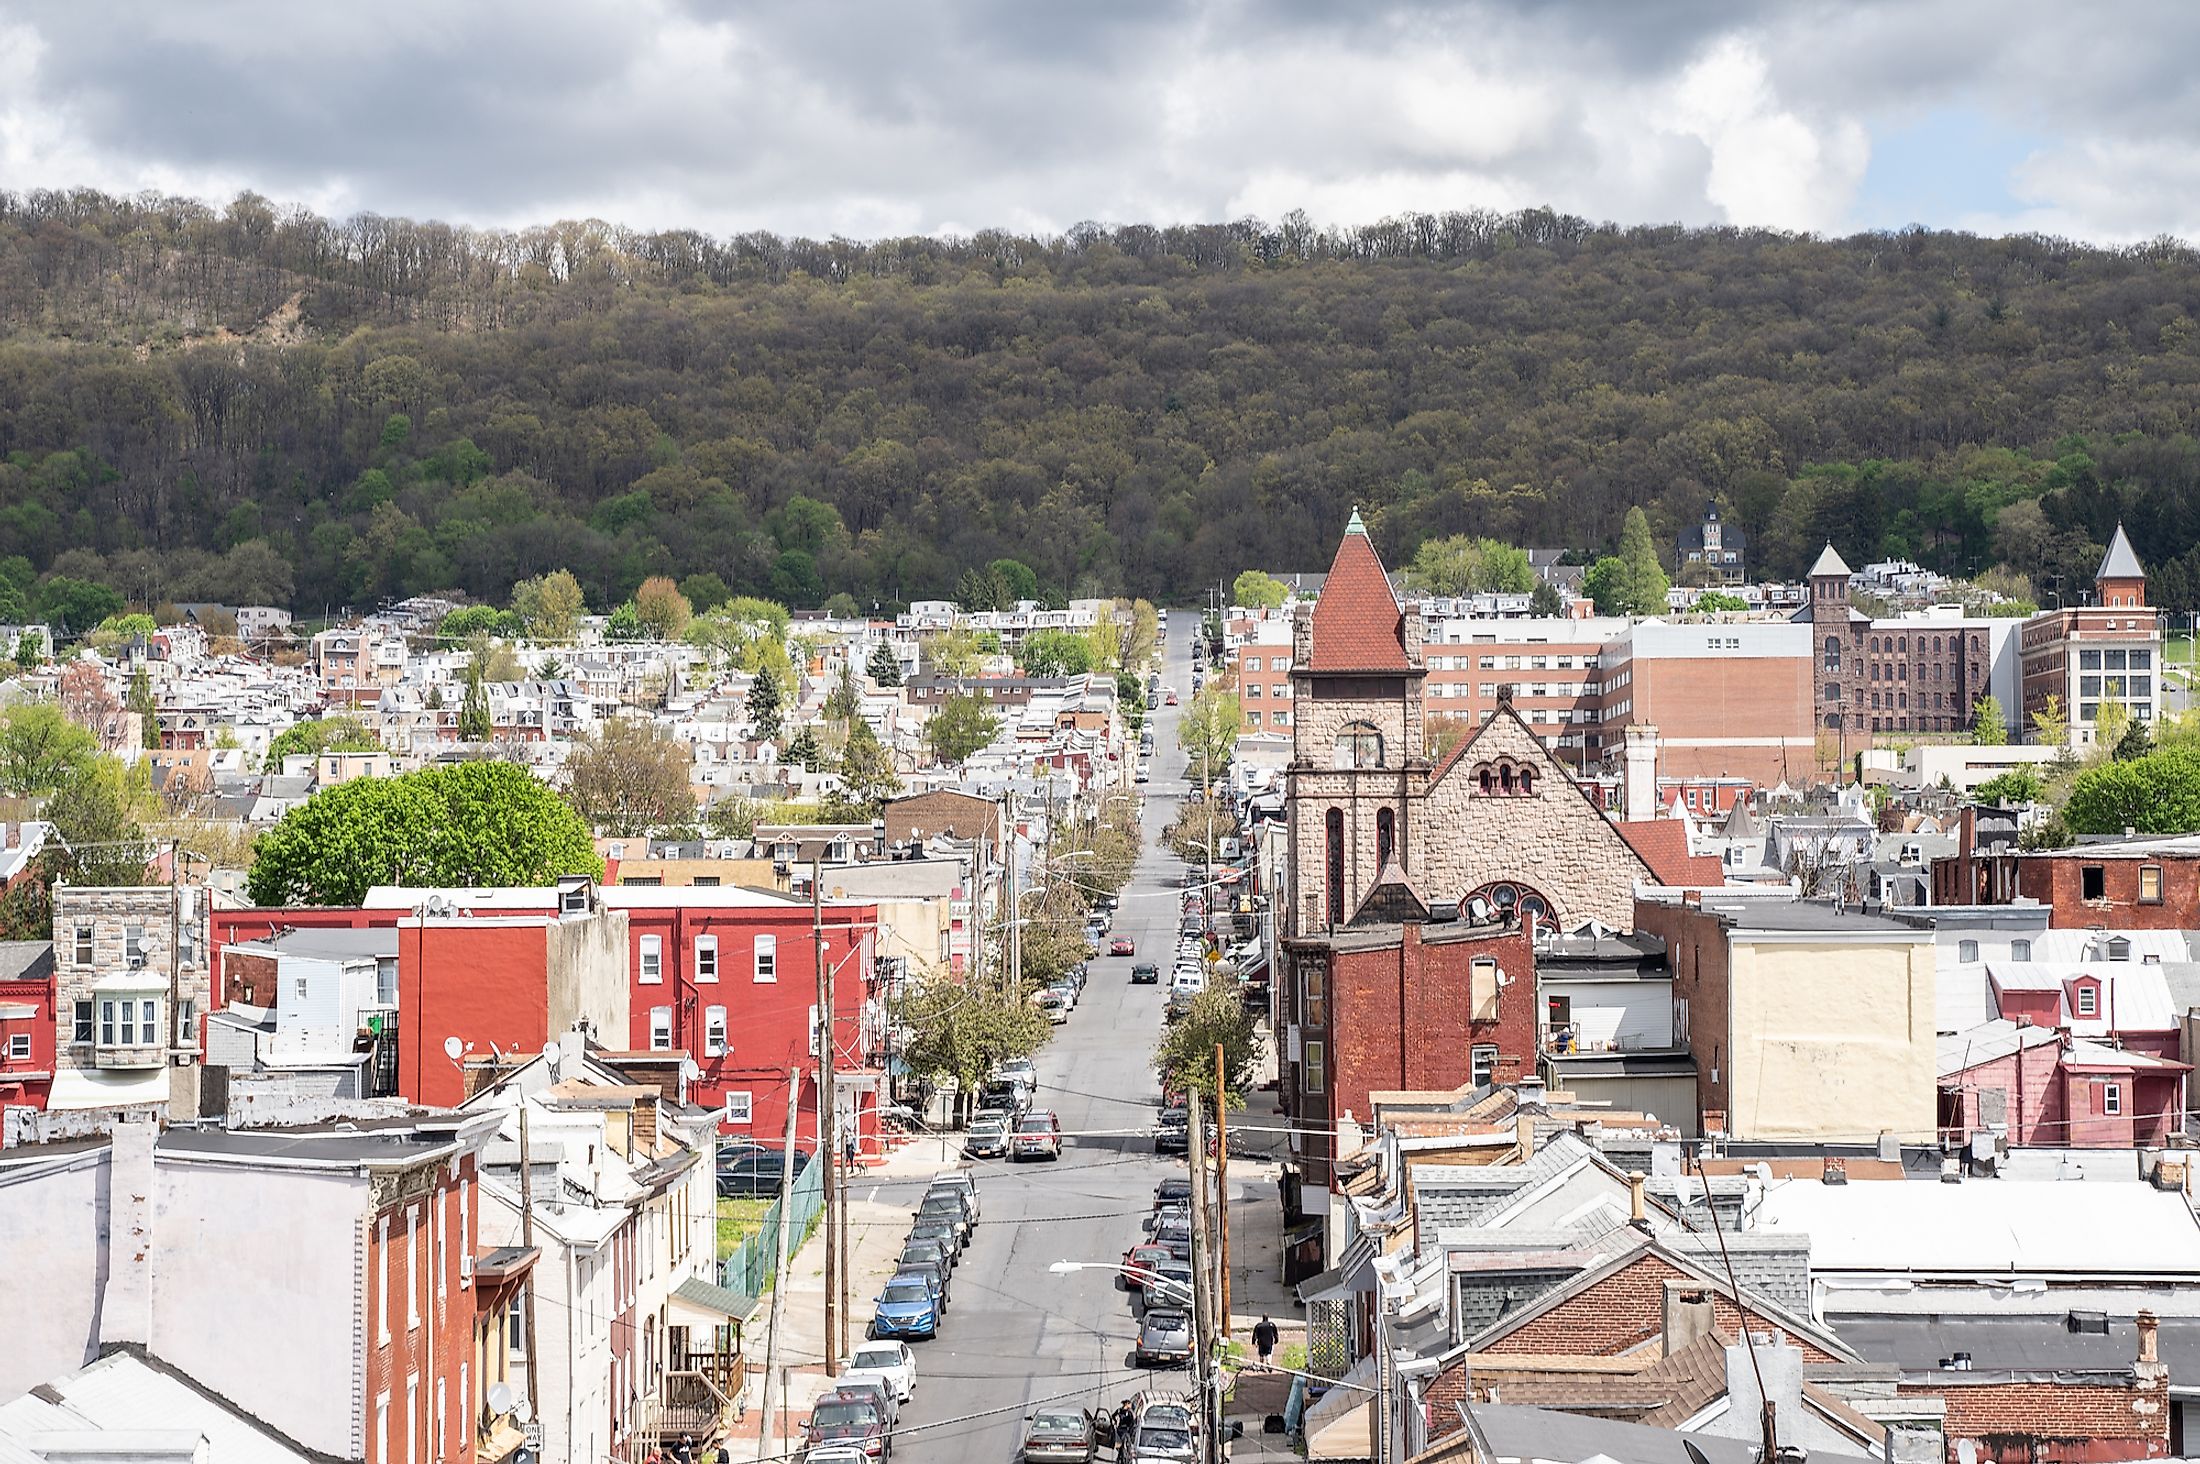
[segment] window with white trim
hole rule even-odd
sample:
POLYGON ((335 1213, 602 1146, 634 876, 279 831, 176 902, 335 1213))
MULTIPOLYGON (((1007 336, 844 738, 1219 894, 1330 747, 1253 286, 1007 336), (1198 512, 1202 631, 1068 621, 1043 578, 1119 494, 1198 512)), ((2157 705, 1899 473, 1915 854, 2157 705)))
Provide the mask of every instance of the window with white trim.
POLYGON ((650 1044, 653 1051, 671 1050, 672 1044, 672 1009, 669 1005, 650 1008, 650 1044))
POLYGON ((1302 1066, 1304 1091, 1311 1093, 1322 1093, 1326 1081, 1325 1064, 1325 1045, 1323 1041, 1305 1040, 1302 1046, 1302 1066))
POLYGON ((2093 1018, 2098 1014, 2098 995, 2097 988, 2090 984, 2079 984, 2074 991, 2076 1016, 2083 1018, 2093 1018))
POLYGON ((1959 962, 1976 962, 1979 958, 1979 943, 1975 940, 1968 939, 1959 941, 1959 962))
POLYGON ((73 1042, 87 1044, 94 1042, 94 1002, 90 999, 79 999, 74 1002, 73 1021, 73 1042))
POLYGON ((713 1057, 724 1055, 727 1049, 727 1009, 723 1006, 710 1006, 705 1009, 705 1055, 713 1057))
POLYGON ((776 936, 767 934, 757 936, 754 951, 754 981, 760 983, 776 982, 776 936))
POLYGON ((729 1091, 724 1094, 723 1121, 730 1125, 749 1126, 753 1121, 753 1093, 747 1090, 729 1091))
POLYGON ((8 1055, 11 1061, 27 1061, 31 1056, 31 1038, 29 1034, 11 1034, 8 1041, 8 1055))
POLYGON ((637 980, 643 984, 658 984, 662 982, 662 961, 663 939, 661 935, 650 934, 639 937, 637 980))
POLYGON ((2120 1083, 2105 1083, 2102 1088, 2102 1112, 2106 1115, 2119 1117, 2122 1113, 2122 1095, 2120 1083))
POLYGON ((718 937, 713 934, 696 937, 694 950, 695 954, 695 980, 699 983, 714 983, 718 981, 718 937))

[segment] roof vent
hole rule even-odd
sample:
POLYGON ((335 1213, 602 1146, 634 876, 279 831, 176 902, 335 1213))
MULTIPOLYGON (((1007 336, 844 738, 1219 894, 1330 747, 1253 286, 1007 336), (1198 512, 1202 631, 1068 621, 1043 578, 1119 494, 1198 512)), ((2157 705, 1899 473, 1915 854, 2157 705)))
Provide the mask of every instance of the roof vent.
POLYGON ((2073 1310, 2068 1313, 2066 1320, 2066 1330, 2072 1334, 2107 1335, 2109 1331, 2108 1318, 2105 1311, 2083 1311, 2073 1310))

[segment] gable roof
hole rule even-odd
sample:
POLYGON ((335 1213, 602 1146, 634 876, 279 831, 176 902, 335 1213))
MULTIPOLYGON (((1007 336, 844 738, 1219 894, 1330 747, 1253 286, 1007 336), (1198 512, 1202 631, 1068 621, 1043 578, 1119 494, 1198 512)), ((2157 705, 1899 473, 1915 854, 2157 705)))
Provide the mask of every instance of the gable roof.
POLYGON ((1724 884, 1724 865, 1716 857, 1694 855, 1689 848, 1686 821, 1673 819, 1652 819, 1643 821, 1620 821, 1615 824, 1621 836, 1649 868, 1658 883, 1669 886, 1719 886, 1724 884))
POLYGON ((1409 921, 1426 922, 1430 917, 1430 908, 1394 857, 1384 864, 1356 911, 1346 923, 1347 928, 1362 928, 1375 925, 1394 925, 1409 921))
POLYGON ((2099 567, 2096 572, 2096 580, 2127 579, 2144 579, 2144 571, 2132 548, 2123 525, 2119 522, 2099 567))
MULTIPOLYGON (((1525 738, 1528 745, 1521 750, 1541 762, 1537 774, 1547 787, 1554 779, 1569 789, 1609 828, 1616 828, 1592 794, 1572 777, 1522 718, 1508 696, 1501 696, 1494 712, 1471 731, 1433 770, 1428 783, 1432 791, 1487 737, 1508 720, 1525 738)), ((1653 879, 1657 877, 1648 860, 1622 834, 1619 841, 1653 879)), ((1698 882, 1722 883, 1722 878, 1698 882)))
POLYGON ((1312 644, 1307 669, 1318 672, 1382 671, 1401 672, 1413 670, 1405 649, 1402 613, 1381 561, 1355 512, 1352 526, 1343 536, 1312 613, 1312 644))

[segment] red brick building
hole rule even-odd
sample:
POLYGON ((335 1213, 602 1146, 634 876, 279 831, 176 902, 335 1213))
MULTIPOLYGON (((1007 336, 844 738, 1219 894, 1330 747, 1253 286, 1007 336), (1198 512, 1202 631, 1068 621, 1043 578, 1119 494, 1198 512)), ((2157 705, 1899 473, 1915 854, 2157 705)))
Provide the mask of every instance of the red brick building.
POLYGON ((2141 837, 2084 844, 2064 849, 2027 852, 1977 846, 1967 830, 1956 855, 1934 861, 1933 871, 1934 904, 2006 904, 2023 898, 2051 908, 2053 927, 2182 930, 2200 928, 2200 836, 2141 837))
POLYGON ((1443 1091, 1467 1084, 1510 1083, 1535 1070, 1536 1032, 1533 918, 1493 925, 1428 922, 1428 911, 1394 868, 1370 893, 1359 918, 1335 934, 1286 940, 1279 1003, 1283 1027, 1282 1082, 1284 1105, 1297 1124, 1295 1140, 1308 1184, 1330 1183, 1336 1123, 1348 1114, 1364 1123, 1371 1115, 1370 1093, 1382 1091, 1443 1091))

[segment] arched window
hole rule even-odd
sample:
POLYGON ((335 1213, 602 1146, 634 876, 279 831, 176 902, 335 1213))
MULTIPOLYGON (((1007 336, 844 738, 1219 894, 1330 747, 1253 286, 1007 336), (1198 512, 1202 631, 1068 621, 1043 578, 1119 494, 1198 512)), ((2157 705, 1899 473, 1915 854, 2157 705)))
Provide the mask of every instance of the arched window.
POLYGON ((1499 769, 1499 779, 1500 791, 1507 796, 1515 792, 1515 783, 1514 770, 1510 764, 1502 764, 1499 769))
POLYGON ((1385 807, 1378 810, 1376 819, 1377 839, 1377 862, 1379 868, 1388 864, 1394 856, 1396 845, 1396 818, 1394 809, 1385 807))
POLYGON ((1332 924, 1341 923, 1346 916, 1344 909, 1344 822, 1342 810, 1331 808, 1325 817, 1326 852, 1326 877, 1329 919, 1332 924))
POLYGON ((1524 768, 1519 771, 1519 790, 1524 795, 1532 795, 1534 791, 1534 773, 1532 769, 1524 768))
POLYGON ((1495 791, 1495 779, 1492 769, 1485 765, 1478 770, 1477 780, 1480 793, 1485 796, 1492 796, 1495 791))
POLYGON ((1824 642, 1824 654, 1825 670, 1837 672, 1840 668, 1840 641, 1838 636, 1828 635, 1824 642))
POLYGON ((1359 768, 1380 768, 1383 764, 1382 735, 1369 723, 1355 722, 1346 725, 1339 732, 1334 746, 1333 767, 1342 769, 1359 768))

